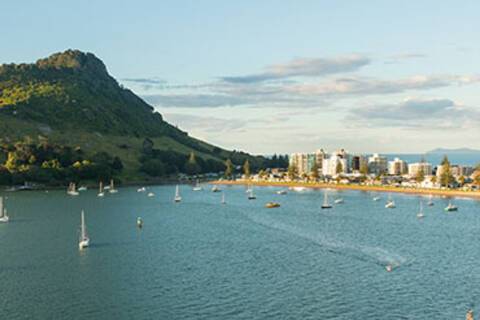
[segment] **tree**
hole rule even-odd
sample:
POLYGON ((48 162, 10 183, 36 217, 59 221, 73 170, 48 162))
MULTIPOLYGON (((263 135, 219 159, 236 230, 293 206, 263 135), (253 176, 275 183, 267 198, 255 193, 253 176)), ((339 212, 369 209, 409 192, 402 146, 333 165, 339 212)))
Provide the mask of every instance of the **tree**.
POLYGON ((459 182, 460 186, 463 186, 465 183, 465 176, 461 175, 458 179, 458 184, 459 182))
POLYGON ((341 161, 337 162, 335 170, 336 174, 338 175, 343 172, 343 166, 341 162, 339 162, 341 161))
POLYGON ((480 187, 480 164, 478 164, 473 174, 473 183, 479 187, 480 187))
POLYGON ((152 160, 148 160, 142 164, 140 170, 146 173, 151 176, 157 177, 162 176, 164 175, 166 171, 164 163, 160 160, 156 159, 150 159, 152 160))
POLYGON ((292 163, 288 168, 288 172, 287 173, 290 180, 294 180, 297 175, 297 170, 296 165, 295 167, 292 163))
POLYGON ((425 177, 425 175, 424 171, 422 167, 421 166, 417 173, 415 178, 416 182, 420 183, 424 181, 425 177))
POLYGON ((368 165, 364 160, 360 165, 360 173, 363 175, 368 175, 369 171, 368 173, 368 165))
POLYGON ((317 180, 319 177, 319 167, 317 163, 315 162, 312 167, 311 170, 310 176, 314 179, 317 180))
POLYGON ((226 178, 232 178, 233 172, 233 164, 231 160, 229 159, 228 158, 225 162, 225 172, 224 174, 226 178))
POLYGON ((246 159, 244 163, 243 168, 244 174, 247 179, 249 178, 251 173, 250 170, 250 164, 248 159, 246 159))
POLYGON ((432 176, 430 181, 431 181, 432 184, 436 184, 437 182, 437 178, 434 174, 434 176, 432 176))
POLYGON ((200 173, 201 169, 196 160, 196 158, 194 153, 193 150, 190 154, 188 161, 185 163, 184 168, 185 173, 189 174, 190 175, 194 175, 200 173))
MULTIPOLYGON (((118 172, 121 172, 123 169, 123 164, 121 160, 118 156, 115 156, 112 163, 112 169, 118 172)), ((85 165, 85 160, 81 163, 85 165)))
POLYGON ((447 156, 444 156, 444 157, 441 163, 442 172, 440 176, 440 182, 441 186, 445 187, 449 187, 453 182, 454 178, 451 172, 450 163, 447 156))

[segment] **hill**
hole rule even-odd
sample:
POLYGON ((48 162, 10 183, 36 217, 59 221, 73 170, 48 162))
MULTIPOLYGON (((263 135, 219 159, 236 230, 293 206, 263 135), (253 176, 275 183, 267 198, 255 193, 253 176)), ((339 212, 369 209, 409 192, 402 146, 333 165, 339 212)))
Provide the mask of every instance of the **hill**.
POLYGON ((108 175, 100 177, 98 167, 95 174, 87 174, 87 179, 109 178, 114 175, 125 181, 136 181, 167 176, 181 172, 190 173, 200 173, 223 170, 225 160, 230 158, 234 165, 241 165, 247 158, 254 169, 266 166, 269 160, 262 157, 222 149, 191 137, 187 133, 167 123, 157 111, 128 89, 120 85, 108 72, 104 63, 94 55, 76 50, 68 50, 30 64, 0 64, 0 135, 1 139, 0 176, 14 175, 13 182, 30 179, 37 180, 36 176, 29 175, 29 171, 45 171, 48 167, 47 162, 57 160, 66 153, 70 155, 56 167, 64 173, 56 181, 63 182, 67 179, 85 179, 75 170, 84 166, 101 166, 105 170, 109 166, 108 175), (42 150, 57 150, 46 157, 42 150), (115 158, 117 167, 121 169, 111 167, 115 158))
POLYGON ((437 148, 433 150, 426 152, 429 154, 442 154, 446 155, 451 154, 480 154, 480 150, 478 150, 467 148, 447 149, 449 148, 437 148))

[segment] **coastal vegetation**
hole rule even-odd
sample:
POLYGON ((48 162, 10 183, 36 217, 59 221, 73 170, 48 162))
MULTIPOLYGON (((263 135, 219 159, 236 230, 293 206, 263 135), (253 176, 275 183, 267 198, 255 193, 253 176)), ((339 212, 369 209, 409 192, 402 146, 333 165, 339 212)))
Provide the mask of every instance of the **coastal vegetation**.
POLYGON ((135 182, 164 179, 175 179, 181 174, 192 176, 208 173, 224 173, 228 178, 239 171, 247 160, 252 172, 270 167, 287 166, 288 158, 281 156, 266 157, 256 156, 240 151, 230 151, 209 144, 189 136, 187 132, 181 130, 165 121, 157 111, 128 89, 119 84, 108 72, 102 61, 92 54, 74 50, 67 50, 30 64, 0 64, 0 137, 2 146, 0 164, 0 184, 20 184, 27 181, 48 184, 64 184, 70 181, 108 179, 113 177, 122 182, 135 182))

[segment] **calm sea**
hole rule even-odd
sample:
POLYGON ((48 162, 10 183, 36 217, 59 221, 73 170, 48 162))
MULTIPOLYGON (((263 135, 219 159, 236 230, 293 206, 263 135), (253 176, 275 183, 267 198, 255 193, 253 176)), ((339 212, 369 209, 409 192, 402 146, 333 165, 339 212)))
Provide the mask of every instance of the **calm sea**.
POLYGON ((460 211, 450 214, 443 212, 449 199, 435 198, 435 207, 425 207, 425 218, 419 221, 416 216, 421 198, 410 195, 393 195, 398 207, 390 211, 384 208, 386 194, 377 202, 372 201, 372 193, 352 191, 329 191, 330 199, 342 196, 345 203, 326 211, 320 209, 324 191, 291 192, 283 196, 275 194, 276 188, 255 188, 257 200, 247 201, 244 187, 225 187, 227 205, 220 204, 221 194, 208 191, 192 192, 190 186, 181 186, 182 203, 173 203, 174 185, 149 188, 157 195, 152 198, 131 188, 122 188, 118 194, 97 198, 94 190, 70 198, 64 191, 3 193, 13 221, 0 225, 0 319, 321 319, 464 319, 467 308, 480 305, 480 201, 453 198, 460 211), (83 252, 78 251, 78 233, 81 209, 85 210, 91 246, 83 252), (279 209, 266 209, 263 204, 272 200, 282 203, 279 209), (144 217, 144 227, 141 231, 135 226, 136 216, 144 217), (390 273, 384 269, 389 264, 396 268, 390 273))
MULTIPOLYGON (((397 157, 406 161, 410 163, 418 162, 422 160, 422 156, 427 162, 429 162, 435 166, 440 164, 444 156, 443 154, 388 154, 387 157, 390 161, 397 157)), ((448 154, 448 158, 451 164, 464 165, 475 166, 480 163, 480 154, 472 153, 468 154, 458 153, 451 153, 453 154, 448 154)))

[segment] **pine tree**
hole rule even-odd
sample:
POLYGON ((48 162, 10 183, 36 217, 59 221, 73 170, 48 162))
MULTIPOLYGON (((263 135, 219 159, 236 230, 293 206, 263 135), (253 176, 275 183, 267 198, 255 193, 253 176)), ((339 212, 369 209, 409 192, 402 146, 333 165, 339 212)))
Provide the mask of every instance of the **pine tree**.
POLYGON ((224 174, 226 178, 232 178, 233 172, 233 164, 231 160, 229 159, 228 158, 225 162, 225 172, 224 174))
POLYGON ((243 167, 244 174, 247 179, 250 177, 251 173, 250 169, 250 165, 248 160, 249 159, 245 160, 243 167))

